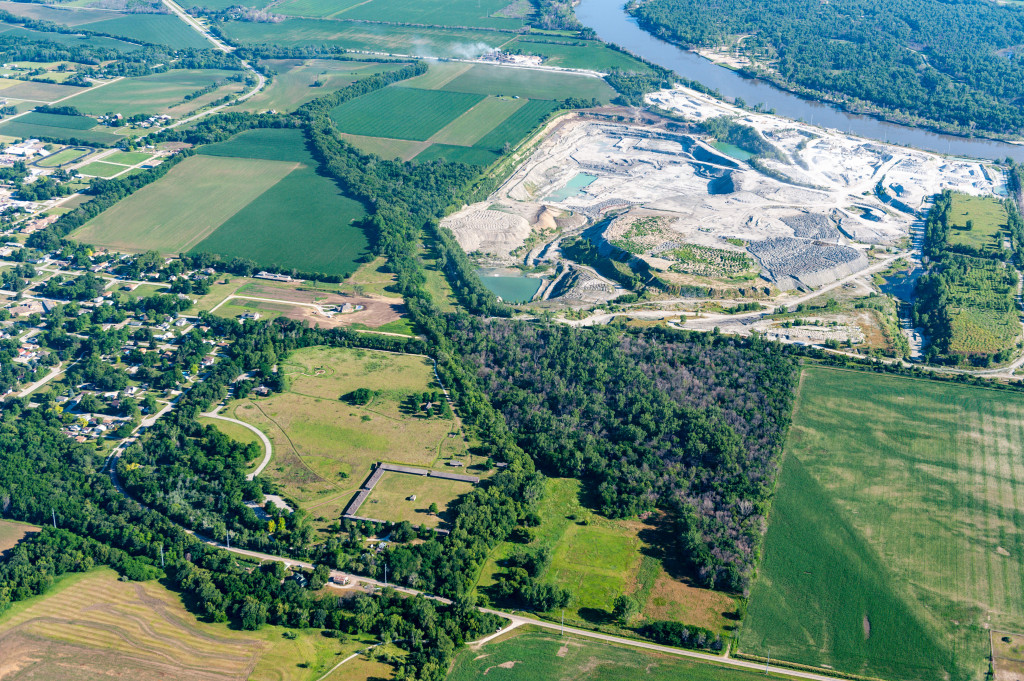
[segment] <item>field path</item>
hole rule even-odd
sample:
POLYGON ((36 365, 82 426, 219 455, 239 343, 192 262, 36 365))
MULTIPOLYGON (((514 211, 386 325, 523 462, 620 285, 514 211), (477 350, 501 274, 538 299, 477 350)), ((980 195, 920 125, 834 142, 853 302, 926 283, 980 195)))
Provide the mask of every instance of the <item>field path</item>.
POLYGON ((263 432, 256 427, 243 421, 232 418, 219 415, 215 412, 200 414, 205 417, 226 421, 239 425, 246 428, 256 434, 263 443, 265 451, 264 459, 260 464, 255 471, 246 476, 247 480, 252 480, 261 473, 270 462, 272 457, 272 446, 270 441, 263 432))

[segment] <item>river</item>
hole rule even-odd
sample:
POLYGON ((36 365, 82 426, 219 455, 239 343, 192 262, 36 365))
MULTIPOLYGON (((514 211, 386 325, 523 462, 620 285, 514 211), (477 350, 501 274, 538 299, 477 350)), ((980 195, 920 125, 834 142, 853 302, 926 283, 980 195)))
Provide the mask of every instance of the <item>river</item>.
POLYGON ((764 81, 749 78, 655 37, 638 26, 637 21, 624 10, 623 0, 582 0, 575 10, 580 23, 594 30, 603 41, 613 43, 650 62, 672 70, 681 76, 717 90, 725 97, 741 98, 749 105, 761 104, 765 109, 773 109, 780 116, 846 132, 861 137, 904 145, 924 150, 973 158, 1000 160, 1009 157, 1024 162, 1024 146, 993 141, 938 134, 922 129, 885 122, 868 116, 848 113, 828 104, 804 99, 764 81))

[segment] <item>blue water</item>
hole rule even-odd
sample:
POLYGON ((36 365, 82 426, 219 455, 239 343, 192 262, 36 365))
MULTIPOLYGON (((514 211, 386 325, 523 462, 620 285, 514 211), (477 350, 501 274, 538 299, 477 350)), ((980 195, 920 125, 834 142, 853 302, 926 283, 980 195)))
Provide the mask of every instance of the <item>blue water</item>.
POLYGON ((869 116, 849 113, 827 104, 801 98, 761 80, 750 78, 714 63, 696 54, 655 37, 641 28, 624 9, 624 0, 583 0, 575 8, 576 15, 582 24, 593 29, 599 37, 653 63, 672 70, 681 76, 716 90, 726 98, 741 98, 749 105, 761 104, 765 109, 774 109, 778 115, 868 138, 935 152, 985 159, 1001 160, 1008 157, 1024 162, 1024 146, 980 139, 939 134, 922 129, 885 122, 869 116))
POLYGON ((488 276, 481 273, 481 280, 484 286, 507 303, 514 304, 530 302, 539 289, 542 282, 539 278, 508 276, 488 276))
POLYGON ((560 202, 578 195, 588 186, 598 179, 597 176, 585 173, 579 173, 569 181, 565 187, 550 194, 545 200, 556 202, 560 202))

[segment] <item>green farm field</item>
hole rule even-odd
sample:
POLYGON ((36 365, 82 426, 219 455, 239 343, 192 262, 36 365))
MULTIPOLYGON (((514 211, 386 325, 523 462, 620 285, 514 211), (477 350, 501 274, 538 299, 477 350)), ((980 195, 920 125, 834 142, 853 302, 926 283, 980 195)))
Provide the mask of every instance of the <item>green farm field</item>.
POLYGON ((405 405, 410 395, 436 388, 431 361, 425 357, 352 349, 316 347, 294 351, 281 364, 289 379, 288 391, 265 398, 234 401, 223 414, 258 426, 273 441, 274 458, 263 474, 276 482, 287 496, 294 499, 313 516, 325 518, 324 525, 338 517, 379 460, 430 468, 441 458, 464 455, 467 446, 455 421, 437 418, 428 419, 410 414, 405 405), (367 406, 353 406, 339 397, 361 387, 379 392, 367 406))
POLYGON ((96 89, 90 89, 74 98, 73 105, 85 114, 100 115, 110 112, 119 113, 125 116, 144 114, 154 115, 165 114, 177 117, 194 110, 208 102, 222 97, 229 91, 238 92, 242 87, 236 83, 225 84, 213 92, 187 102, 183 101, 185 96, 216 83, 225 83, 227 78, 238 73, 224 70, 202 70, 174 69, 169 71, 135 78, 125 78, 96 89))
MULTIPOLYGON (((641 616, 633 625, 637 625, 644 620, 671 619, 705 627, 719 633, 725 632, 728 621, 726 614, 736 611, 736 604, 728 595, 693 587, 671 576, 666 570, 659 552, 650 541, 659 535, 658 523, 607 519, 592 512, 581 503, 582 486, 579 480, 567 478, 549 478, 537 510, 541 521, 528 548, 551 550, 551 564, 540 577, 541 581, 558 585, 570 591, 571 600, 564 613, 566 623, 631 636, 614 621, 611 613, 615 597, 625 594, 634 597, 641 606, 641 616)), ((502 563, 522 545, 505 541, 497 547, 483 566, 477 586, 477 591, 486 594, 503 570, 502 563)))
POLYGON ((785 678, 773 675, 766 677, 763 672, 730 669, 709 663, 572 636, 560 636, 558 632, 540 630, 535 627, 525 626, 479 648, 464 648, 458 654, 446 681, 473 681, 484 678, 495 681, 634 681, 641 679, 652 681, 752 681, 768 678, 785 678))
POLYGON ((18 122, 22 124, 38 125, 44 127, 63 128, 68 130, 81 131, 89 130, 97 126, 97 120, 86 116, 67 115, 35 112, 30 112, 18 118, 18 122))
POLYGON ((532 99, 564 100, 568 97, 587 99, 595 98, 605 104, 615 97, 615 92, 603 79, 582 75, 494 65, 436 62, 431 64, 428 73, 407 81, 406 86, 500 96, 515 96, 532 99))
POLYGON ((245 101, 240 108, 249 111, 275 110, 284 112, 291 111, 311 100, 331 93, 365 77, 399 68, 406 62, 396 62, 387 64, 325 59, 269 59, 261 61, 261 65, 275 72, 272 82, 262 91, 245 101))
POLYGON ((146 186, 102 213, 72 234, 73 238, 87 243, 124 251, 143 251, 152 249, 163 253, 176 254, 189 250, 226 221, 294 170, 298 164, 286 162, 207 156, 194 156, 178 164, 159 180, 146 186))
POLYGON ((359 135, 421 141, 426 140, 483 100, 482 95, 398 87, 392 86, 346 102, 332 111, 331 116, 341 132, 359 135), (388 112, 392 115, 381 116, 382 112, 388 112))
POLYGON ((174 49, 192 48, 197 49, 206 49, 210 44, 194 30, 173 14, 143 14, 131 14, 88 24, 88 30, 112 35, 139 42, 168 46, 174 49))
POLYGON ((29 114, 23 117, 0 123, 0 136, 19 138, 39 138, 51 140, 76 140, 81 143, 104 145, 111 145, 121 140, 122 136, 100 130, 87 130, 45 125, 32 122, 30 117, 44 114, 29 114))
POLYGON ((357 269, 356 260, 367 252, 369 243, 366 233, 356 224, 367 215, 361 203, 341 193, 334 180, 317 172, 318 164, 306 147, 302 131, 297 129, 249 130, 225 142, 203 148, 201 153, 216 157, 230 155, 239 157, 294 162, 299 166, 228 219, 215 231, 193 247, 195 251, 218 253, 224 257, 244 257, 261 264, 293 268, 306 272, 348 275, 357 269), (282 239, 281 234, 287 232, 288 238, 282 239))
POLYGON ((257 632, 236 631, 225 624, 203 624, 184 608, 179 597, 156 582, 120 582, 115 571, 104 568, 63 577, 46 594, 18 602, 0 616, 0 642, 7 668, 31 670, 32 678, 49 679, 66 678, 70 667, 80 679, 120 677, 146 679, 168 678, 213 681, 315 681, 337 663, 368 643, 355 638, 344 643, 322 636, 319 630, 289 630, 276 626, 266 626, 257 632), (285 631, 297 633, 296 638, 284 638, 285 631))
POLYGON ((414 525, 425 525, 432 528, 449 524, 455 519, 448 513, 448 507, 454 500, 467 493, 473 488, 473 484, 466 482, 394 472, 387 472, 382 477, 359 510, 359 515, 392 522, 408 521, 414 525), (434 515, 429 512, 430 503, 436 503, 438 507, 438 514, 434 515), (414 502, 408 499, 413 495, 417 498, 414 502))
POLYGON ((30 3, 5 1, 0 3, 0 9, 16 16, 55 23, 66 26, 80 26, 90 23, 124 16, 124 14, 114 11, 95 10, 85 11, 75 8, 30 3))
POLYGON ((478 3, 467 2, 455 3, 442 0, 287 0, 274 8, 277 13, 294 16, 352 20, 383 21, 410 24, 518 29, 523 26, 522 12, 515 17, 503 16, 498 13, 510 5, 509 0, 482 0, 478 3))
POLYGON ((535 36, 520 36, 502 48, 508 51, 521 50, 523 54, 530 54, 544 56, 544 65, 602 71, 608 71, 614 68, 637 72, 649 72, 649 68, 631 56, 616 50, 599 41, 593 40, 580 40, 572 39, 570 45, 562 44, 567 41, 563 38, 547 39, 535 36))
POLYGON ((275 24, 234 21, 223 23, 223 31, 232 39, 246 44, 263 43, 284 46, 336 46, 348 49, 390 53, 396 55, 429 55, 439 57, 466 57, 465 45, 497 47, 509 42, 511 34, 485 30, 453 29, 419 26, 400 26, 304 18, 292 18, 275 24))
POLYGON ((951 222, 948 238, 949 246, 964 245, 999 252, 1002 248, 1002 237, 1006 230, 1008 217, 1005 209, 999 200, 991 197, 980 197, 957 193, 952 194, 951 222), (972 229, 967 229, 967 221, 972 221, 972 229))
POLYGON ((73 86, 6 79, 0 79, 0 92, 6 98, 32 100, 36 102, 50 102, 87 92, 91 89, 73 86))
POLYGON ((769 647, 774 658, 875 677, 902 679, 983 679, 987 669, 988 639, 985 627, 1017 631, 1024 629, 1024 536, 1020 509, 1024 491, 1024 460, 1019 456, 1024 435, 1024 399, 1016 394, 908 378, 808 367, 803 373, 798 400, 767 533, 761 574, 753 586, 739 650, 763 656, 769 647))
MULTIPOLYGON (((38 42, 50 42, 68 46, 88 46, 103 49, 108 49, 126 53, 135 51, 143 48, 139 44, 120 39, 93 35, 84 36, 74 33, 61 33, 49 31, 40 31, 0 22, 0 34, 10 38, 23 38, 38 42)), ((92 27, 87 30, 98 30, 92 27)))

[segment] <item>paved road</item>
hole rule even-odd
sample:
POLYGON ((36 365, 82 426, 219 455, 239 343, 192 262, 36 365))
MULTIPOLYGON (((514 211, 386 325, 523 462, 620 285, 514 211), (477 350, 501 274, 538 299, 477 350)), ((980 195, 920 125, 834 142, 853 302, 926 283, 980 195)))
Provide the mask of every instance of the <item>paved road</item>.
POLYGON ((55 367, 43 378, 31 384, 18 393, 18 397, 26 397, 36 390, 42 387, 61 373, 77 362, 72 362, 66 365, 60 363, 55 367))
POLYGON ((254 426, 243 421, 232 418, 221 416, 214 412, 203 413, 202 416, 233 423, 246 428, 255 433, 263 443, 265 451, 264 459, 255 471, 247 475, 247 480, 252 480, 261 473, 270 462, 272 457, 272 447, 271 443, 264 433, 254 426))
MULTIPOLYGON (((245 101, 262 90, 266 83, 266 78, 247 62, 243 60, 239 60, 244 69, 248 70, 256 77, 257 82, 254 88, 248 92, 226 103, 185 118, 179 120, 166 127, 171 128, 179 126, 218 112, 229 106, 245 101)), ((226 54, 232 53, 235 49, 222 41, 214 35, 197 20, 186 12, 182 7, 172 0, 162 0, 163 4, 190 27, 197 32, 205 39, 214 45, 216 49, 226 54)))

